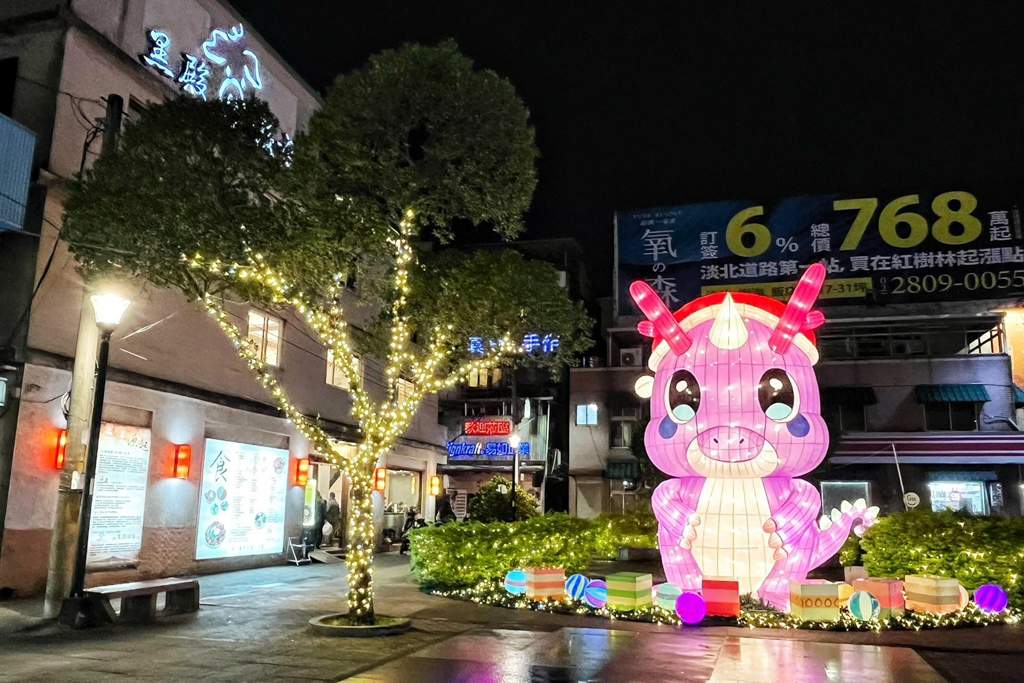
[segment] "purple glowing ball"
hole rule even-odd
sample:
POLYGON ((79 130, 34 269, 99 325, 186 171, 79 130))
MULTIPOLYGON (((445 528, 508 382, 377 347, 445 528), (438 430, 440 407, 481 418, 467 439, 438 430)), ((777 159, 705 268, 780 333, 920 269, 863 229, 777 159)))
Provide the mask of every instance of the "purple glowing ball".
POLYGON ((998 613, 1004 611, 1008 605, 1008 596, 1004 589, 997 585, 993 584, 986 584, 979 587, 974 594, 974 600, 977 605, 983 612, 990 613, 998 613))
POLYGON ((584 600, 589 606, 600 609, 606 606, 607 602, 607 586, 605 581, 601 580, 591 580, 588 584, 584 592, 584 600))
POLYGON ((707 609, 706 604, 702 597, 698 594, 693 592, 684 592, 677 598, 675 610, 677 614, 684 623, 691 625, 697 624, 704 619, 707 614, 707 609))

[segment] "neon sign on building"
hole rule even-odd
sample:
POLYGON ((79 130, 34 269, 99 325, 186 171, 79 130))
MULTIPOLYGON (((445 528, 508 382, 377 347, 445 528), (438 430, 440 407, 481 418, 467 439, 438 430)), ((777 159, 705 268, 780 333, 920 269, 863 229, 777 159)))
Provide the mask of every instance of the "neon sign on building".
POLYGON ((469 420, 464 422, 464 434, 468 436, 509 436, 512 432, 512 423, 509 419, 497 420, 484 420, 469 420))
MULTIPOLYGON (((558 350, 560 343, 558 336, 549 334, 542 337, 538 334, 533 333, 524 335, 522 345, 523 348, 526 353, 531 353, 539 349, 544 353, 553 353, 558 350)), ((487 350, 483 337, 474 336, 469 338, 469 345, 468 349, 471 354, 484 355, 487 350)), ((498 346, 497 340, 489 340, 487 343, 490 347, 494 348, 498 346)))
MULTIPOLYGON (((494 441, 485 443, 467 443, 447 442, 447 451, 450 459, 505 458, 512 458, 516 451, 512 447, 510 443, 494 441)), ((530 446, 528 442, 519 443, 518 454, 521 458, 530 455, 530 446)))
POLYGON ((184 51, 179 65, 172 66, 171 59, 172 38, 166 31, 154 30, 149 31, 150 51, 140 57, 141 61, 164 76, 179 84, 182 91, 192 96, 206 99, 214 84, 217 99, 228 101, 239 99, 263 89, 263 79, 259 58, 256 53, 244 46, 245 28, 240 24, 226 30, 215 28, 201 46, 202 57, 184 51))
POLYGON ((797 477, 812 470, 824 459, 829 443, 813 367, 818 358, 813 331, 824 322, 824 316, 812 308, 825 280, 825 268, 819 263, 807 269, 786 305, 758 294, 720 293, 704 296, 672 312, 646 281, 633 282, 629 293, 646 317, 637 330, 654 341, 649 366, 655 374, 637 379, 636 393, 651 400, 651 419, 645 435, 646 449, 653 463, 671 477, 657 488, 651 501, 659 524, 659 540, 667 579, 684 591, 700 590, 704 575, 738 579, 741 594, 753 592, 780 610, 788 608, 790 579, 805 579, 809 570, 832 558, 853 530, 860 535, 879 512, 861 499, 817 520, 821 503, 816 487, 797 477))

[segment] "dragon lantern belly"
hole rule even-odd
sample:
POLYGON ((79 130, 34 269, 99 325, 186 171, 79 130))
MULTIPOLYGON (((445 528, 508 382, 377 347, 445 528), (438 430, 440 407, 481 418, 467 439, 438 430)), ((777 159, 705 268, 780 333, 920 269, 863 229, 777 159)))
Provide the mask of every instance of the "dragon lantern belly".
POLYGON ((769 535, 763 530, 763 525, 771 516, 767 494, 761 478, 745 479, 707 479, 702 487, 696 511, 701 520, 691 550, 703 575, 738 578, 740 595, 757 591, 774 566, 773 549, 768 546, 769 535))

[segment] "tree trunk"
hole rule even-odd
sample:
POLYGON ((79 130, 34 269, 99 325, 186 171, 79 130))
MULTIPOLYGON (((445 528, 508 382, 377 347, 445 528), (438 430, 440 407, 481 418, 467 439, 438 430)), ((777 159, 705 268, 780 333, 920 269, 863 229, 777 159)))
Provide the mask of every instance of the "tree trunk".
POLYGON ((375 461, 369 465, 369 472, 362 469, 353 473, 350 492, 351 498, 349 521, 349 544, 347 558, 349 588, 348 601, 350 622, 354 625, 372 625, 376 623, 373 596, 372 565, 376 539, 373 518, 373 472, 375 461))

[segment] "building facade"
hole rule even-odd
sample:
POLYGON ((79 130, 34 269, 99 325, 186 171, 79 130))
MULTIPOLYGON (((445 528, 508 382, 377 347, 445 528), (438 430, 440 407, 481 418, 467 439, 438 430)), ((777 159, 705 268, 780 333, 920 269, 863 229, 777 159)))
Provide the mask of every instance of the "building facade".
MULTIPOLYGON (((802 265, 825 258, 837 291, 823 294, 816 305, 828 321, 817 331, 820 360, 815 368, 821 390, 822 413, 830 429, 830 449, 824 462, 806 478, 820 488, 824 515, 843 502, 861 498, 887 512, 916 508, 965 510, 974 514, 1019 515, 1024 513, 1024 437, 1021 433, 1023 320, 1019 307, 1024 295, 1020 219, 1016 208, 962 215, 977 241, 994 240, 1003 247, 931 253, 869 257, 849 257, 828 237, 839 225, 805 218, 804 234, 765 241, 763 262, 734 255, 753 248, 730 240, 729 231, 744 226, 729 216, 769 215, 763 205, 745 209, 742 201, 632 212, 638 218, 632 238, 640 237, 632 262, 618 253, 613 285, 616 295, 603 322, 606 353, 570 372, 570 497, 572 512, 583 517, 624 509, 643 492, 637 456, 648 412, 647 402, 634 396, 633 383, 643 372, 650 353, 649 340, 637 333, 638 316, 624 293, 631 279, 646 278, 674 311, 687 302, 683 281, 695 294, 732 289, 786 298, 792 287, 775 277, 765 284, 742 277, 780 276, 779 266, 797 274, 801 262, 787 255, 811 245, 810 234, 825 235, 802 265), (910 269, 926 262, 926 276, 899 273, 863 274, 862 264, 877 263, 879 270, 910 269), (885 290, 887 277, 901 288, 912 282, 915 288, 900 298, 885 290), (783 254, 768 261, 770 244, 783 254), (718 284, 728 276, 738 279, 734 285, 718 284), (868 300, 862 304, 850 303, 854 296, 868 300)), ((830 196, 790 198, 774 206, 812 206, 806 213, 834 220, 833 199, 838 210, 854 203, 880 205, 879 200, 838 200, 830 196)), ((958 195, 967 207, 975 195, 953 192, 937 196, 932 205, 941 213, 944 197, 958 195)), ((786 215, 776 223, 764 222, 781 235, 786 215)), ((864 222, 860 230, 880 229, 874 223, 864 222)), ((893 200, 907 204, 918 195, 893 200)), ((890 244, 901 242, 889 234, 890 244)))
MULTIPOLYGON (((231 97, 256 96, 267 101, 288 137, 303 129, 321 99, 229 5, 212 0, 38 1, 0 8, 0 100, 9 116, 36 135, 33 177, 25 233, 0 232, 2 271, 20 274, 0 310, 4 375, 12 398, 0 414, 0 459, 7 467, 0 553, 0 586, 27 595, 44 590, 59 491, 70 483, 63 466, 71 376, 84 336, 95 332, 87 290, 59 233, 65 182, 99 155, 102 136, 96 122, 104 117, 109 94, 120 95, 128 121, 149 103, 179 96, 231 97)), ((344 506, 347 484, 334 467, 313 461, 305 488, 297 463, 311 457, 309 444, 278 412, 208 314, 178 292, 133 283, 123 291, 132 303, 112 339, 87 581, 92 584, 283 563, 288 556, 288 539, 301 537, 310 502, 334 492, 344 506), (180 469, 182 454, 191 451, 190 465, 180 469)), ((319 415, 343 456, 359 439, 344 378, 323 348, 295 317, 236 302, 227 304, 232 319, 259 347, 295 404, 307 414, 319 415)), ((385 464, 394 473, 382 504, 414 503, 432 513, 433 500, 425 485, 444 453, 444 433, 437 421, 437 402, 428 400, 385 464)), ((371 358, 360 361, 365 386, 383 396, 384 373, 371 358)))

